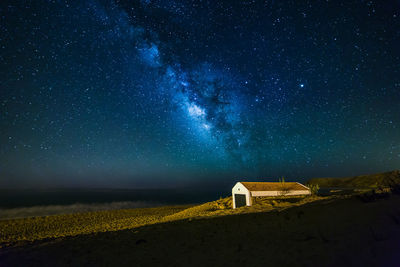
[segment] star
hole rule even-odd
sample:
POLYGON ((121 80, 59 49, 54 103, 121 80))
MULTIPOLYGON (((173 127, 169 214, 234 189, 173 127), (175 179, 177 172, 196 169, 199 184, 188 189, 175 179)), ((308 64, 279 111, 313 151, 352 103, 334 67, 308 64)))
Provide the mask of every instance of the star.
POLYGON ((27 1, 16 1, 11 5, 5 5, 1 18, 0 73, 0 167, 3 177, 0 186, 15 184, 23 186, 52 185, 127 186, 158 185, 168 177, 170 184, 210 181, 232 180, 238 177, 272 177, 286 175, 295 179, 312 175, 339 175, 397 169, 399 164, 398 130, 400 126, 400 93, 398 43, 399 15, 392 3, 382 4, 362 1, 321 1, 314 5, 300 1, 288 6, 284 1, 268 1, 268 5, 244 4, 240 0, 228 4, 221 1, 160 1, 104 1, 46 1, 41 5, 32 5, 27 1))

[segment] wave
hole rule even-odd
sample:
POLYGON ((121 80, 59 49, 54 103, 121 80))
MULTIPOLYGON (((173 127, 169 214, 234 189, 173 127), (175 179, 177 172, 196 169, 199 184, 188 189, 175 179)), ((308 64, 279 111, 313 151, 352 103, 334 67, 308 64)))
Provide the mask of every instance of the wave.
POLYGON ((124 201, 122 202, 98 203, 77 203, 69 205, 56 205, 34 206, 30 207, 8 208, 0 208, 0 220, 34 217, 43 216, 55 215, 60 214, 70 214, 74 213, 87 212, 109 210, 127 209, 140 208, 155 207, 165 205, 165 203, 154 202, 148 201, 124 201))

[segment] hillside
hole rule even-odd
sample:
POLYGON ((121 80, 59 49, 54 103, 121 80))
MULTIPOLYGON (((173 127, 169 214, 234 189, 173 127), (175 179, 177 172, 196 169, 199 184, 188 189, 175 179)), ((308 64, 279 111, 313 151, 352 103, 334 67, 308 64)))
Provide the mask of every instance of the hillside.
MULTIPOLYGON (((327 199, 281 210, 202 218, 177 220, 118 231, 104 232, 37 241, 16 247, 6 247, 0 250, 0 265, 7 266, 229 266, 398 266, 398 246, 400 238, 400 196, 395 194, 367 203, 356 197, 327 199)), ((214 208, 210 203, 208 207, 189 208, 191 214, 214 208)))
POLYGON ((400 185, 400 173, 399 169, 394 171, 368 175, 364 175, 351 177, 335 178, 314 178, 309 180, 306 184, 317 184, 321 187, 327 187, 350 188, 383 188, 392 187, 395 185, 400 185))
MULTIPOLYGON (((0 247, 21 242, 29 242, 49 238, 58 238, 103 232, 115 231, 136 228, 145 225, 168 222, 187 219, 194 220, 201 218, 210 218, 230 215, 234 215, 263 212, 281 211, 290 208, 304 205, 309 203, 330 200, 334 200, 335 196, 332 195, 328 196, 287 197, 275 198, 255 198, 252 206, 232 209, 232 196, 198 205, 193 205, 135 209, 129 210, 116 210, 68 214, 5 220, 0 220, 0 247)), ((362 188, 373 188, 371 189, 391 187, 395 184, 400 185, 400 171, 393 171, 385 173, 344 178, 316 178, 309 181, 310 184, 317 184, 321 187, 362 188)), ((374 198, 374 195, 365 195, 364 198, 374 198)))
MULTIPOLYGON (((113 265, 122 266, 208 266, 265 266, 266 261, 272 266, 397 266, 398 243, 400 239, 400 198, 399 191, 385 192, 378 190, 369 190, 363 193, 323 196, 294 196, 255 198, 253 206, 232 209, 232 196, 199 205, 193 205, 93 212, 26 218, 0 221, 0 266, 109 266, 113 265)), ((375 188, 392 185, 399 182, 399 170, 387 173, 344 178, 325 178, 311 179, 326 186, 375 188)))
POLYGON ((277 211, 300 205, 325 199, 328 197, 309 196, 297 198, 289 197, 270 199, 255 200, 255 204, 251 207, 243 207, 236 209, 232 209, 232 197, 228 197, 198 205, 167 206, 154 208, 141 208, 126 210, 116 210, 88 212, 16 219, 0 220, 0 247, 23 242, 29 242, 49 238, 57 238, 102 232, 106 232, 137 228, 144 225, 167 222, 185 219, 197 219, 239 214, 260 212, 277 211))

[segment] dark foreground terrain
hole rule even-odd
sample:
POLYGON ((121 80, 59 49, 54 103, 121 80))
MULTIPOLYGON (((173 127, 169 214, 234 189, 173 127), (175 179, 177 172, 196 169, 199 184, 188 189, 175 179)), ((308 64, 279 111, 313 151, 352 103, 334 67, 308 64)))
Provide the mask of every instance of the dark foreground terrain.
POLYGON ((400 266, 400 196, 394 194, 368 198, 362 198, 355 196, 336 199, 326 199, 282 210, 196 219, 192 218, 150 225, 128 230, 74 236, 55 239, 41 240, 0 248, 0 266, 166 266, 302 266, 400 266))

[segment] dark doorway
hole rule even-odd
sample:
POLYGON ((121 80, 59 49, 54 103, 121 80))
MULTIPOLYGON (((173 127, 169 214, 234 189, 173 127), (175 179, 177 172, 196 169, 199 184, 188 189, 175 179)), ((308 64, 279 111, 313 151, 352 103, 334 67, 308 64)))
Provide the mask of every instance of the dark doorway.
POLYGON ((244 206, 246 206, 246 195, 244 194, 235 194, 235 202, 236 208, 244 206))

